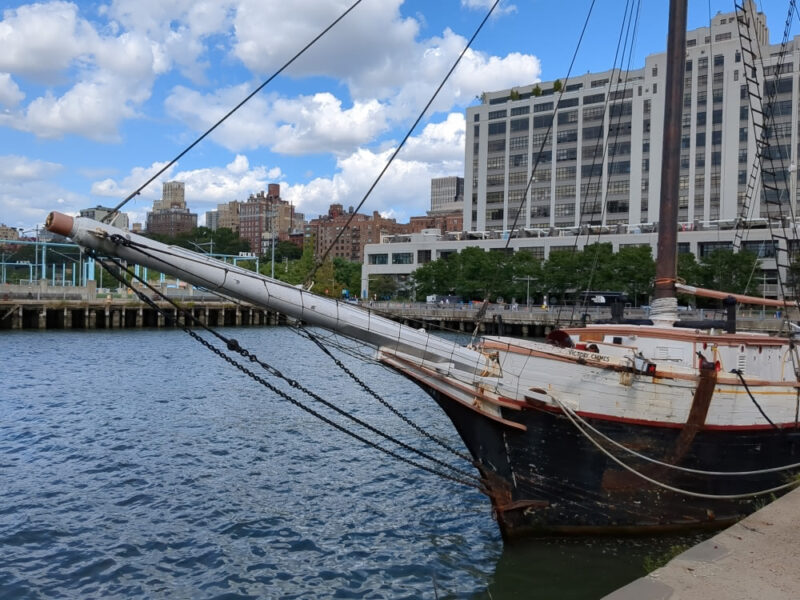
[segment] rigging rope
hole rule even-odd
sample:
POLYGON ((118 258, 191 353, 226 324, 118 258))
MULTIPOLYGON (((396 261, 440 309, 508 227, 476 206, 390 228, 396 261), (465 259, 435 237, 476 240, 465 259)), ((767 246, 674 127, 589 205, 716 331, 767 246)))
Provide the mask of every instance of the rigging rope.
MULTIPOLYGON (((554 119, 557 112, 563 96, 567 89, 567 85, 585 33, 596 1, 592 0, 585 20, 563 84, 555 105, 553 117, 549 123, 531 169, 531 175, 525 190, 522 195, 522 199, 527 198, 532 185, 535 180, 536 170, 551 132, 554 119)), ((517 210, 504 247, 508 249, 517 227, 522 209, 525 203, 521 202, 517 210)))
POLYGON ((760 405, 751 392, 743 376, 743 372, 739 369, 734 369, 730 372, 737 375, 742 383, 750 398, 755 405, 758 410, 763 417, 773 428, 777 430, 781 430, 766 414, 760 405))
POLYGON ((264 88, 335 26, 357 6, 363 1, 357 0, 354 3, 283 65, 210 128, 158 171, 154 175, 111 210, 104 218, 102 222, 109 223, 115 214, 130 200, 141 193, 145 188, 197 145, 240 108, 264 88))
POLYGON ((738 494, 709 494, 682 489, 657 480, 648 476, 625 463, 612 454, 584 430, 573 415, 573 411, 557 398, 551 396, 565 415, 581 434, 611 460, 626 470, 638 477, 661 488, 680 494, 698 498, 731 500, 751 498, 788 489, 799 485, 800 481, 790 481, 781 485, 760 491, 738 494))
POLYGON ((306 281, 306 285, 309 285, 318 269, 322 265, 332 249, 348 227, 403 147, 436 98, 471 46, 501 0, 494 0, 494 2, 481 22, 441 82, 419 114, 404 137, 390 156, 383 168, 371 185, 346 222, 341 228, 333 240, 325 250, 321 258, 316 261, 306 281))
POLYGON ((748 476, 765 474, 800 469, 800 463, 794 463, 771 468, 748 471, 713 471, 689 468, 674 464, 664 462, 636 451, 611 438, 592 425, 577 412, 572 411, 573 416, 585 427, 605 441, 630 454, 635 457, 659 466, 683 472, 699 475, 724 477, 727 476, 748 476))
POLYGON ((322 352, 326 355, 360 387, 390 411, 420 434, 432 441, 456 456, 470 463, 474 463, 472 458, 454 448, 448 444, 424 430, 418 425, 405 416, 378 394, 367 384, 348 368, 337 358, 336 358, 317 336, 312 333, 305 327, 301 325, 297 328, 302 335, 316 344, 322 352))
MULTIPOLYGON (((456 473, 453 475, 410 459, 381 446, 346 428, 304 404, 265 380, 249 369, 221 351, 184 324, 181 328, 192 337, 224 360, 276 394, 329 425, 363 443, 401 461, 449 480, 482 490, 479 478, 411 446, 389 434, 350 414, 305 387, 297 381, 288 377, 276 368, 262 361, 254 354, 241 347, 235 339, 229 338, 210 328, 147 282, 114 259, 110 259, 111 263, 123 272, 134 278, 171 305, 188 319, 225 343, 228 350, 237 353, 252 363, 256 363, 270 374, 347 419, 403 449, 456 473)), ((141 300, 166 317, 169 317, 157 303, 141 291, 136 289, 123 277, 117 273, 101 258, 94 251, 90 251, 103 268, 113 277, 131 289, 141 300)))

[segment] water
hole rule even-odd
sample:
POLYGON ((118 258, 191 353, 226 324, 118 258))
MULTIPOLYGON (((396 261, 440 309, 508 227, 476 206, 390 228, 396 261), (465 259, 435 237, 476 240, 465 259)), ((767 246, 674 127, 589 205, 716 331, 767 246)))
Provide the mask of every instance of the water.
MULTIPOLYGON (((178 330, 98 332, 3 332, 0 340, 0 598, 94 597, 245 598, 597 598, 644 573, 645 561, 689 540, 542 540, 503 546, 486 498, 479 493, 396 461, 341 434, 260 386, 178 330)), ((355 386, 316 347, 286 327, 224 330, 261 358, 372 423, 432 452, 436 449, 355 386)), ((343 355, 346 363, 407 415, 453 445, 463 447, 443 414, 416 386, 380 366, 343 355)))

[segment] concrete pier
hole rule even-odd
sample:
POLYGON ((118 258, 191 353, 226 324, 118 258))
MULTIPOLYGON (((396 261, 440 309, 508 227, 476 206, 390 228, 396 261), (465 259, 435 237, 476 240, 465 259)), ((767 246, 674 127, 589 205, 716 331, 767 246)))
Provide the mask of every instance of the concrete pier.
POLYGON ((796 489, 727 529, 681 554, 662 567, 607 596, 604 600, 791 600, 800 598, 800 489, 796 489))
MULTIPOLYGON (((132 295, 97 294, 94 286, 83 288, 54 288, 45 284, 34 286, 0 284, 0 330, 105 329, 127 329, 149 327, 170 328, 193 322, 191 318, 175 308, 171 303, 158 299, 154 300, 165 315, 132 295)), ((171 299, 188 313, 198 318, 201 323, 213 327, 262 325, 278 325, 286 323, 286 317, 256 306, 234 302, 215 296, 204 296, 198 293, 171 299)))

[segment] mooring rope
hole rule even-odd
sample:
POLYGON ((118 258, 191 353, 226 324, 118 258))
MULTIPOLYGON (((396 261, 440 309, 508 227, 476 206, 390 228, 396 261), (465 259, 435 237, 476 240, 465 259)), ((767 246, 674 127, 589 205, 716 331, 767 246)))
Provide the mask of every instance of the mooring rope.
POLYGON ((657 480, 648 476, 625 463, 612 454, 584 430, 573 415, 573 411, 557 398, 550 396, 581 434, 604 454, 615 463, 640 478, 661 488, 680 494, 692 497, 708 499, 723 499, 731 500, 751 498, 780 491, 797 486, 800 481, 791 481, 784 484, 760 491, 738 494, 710 494, 682 489, 657 480))
MULTIPOLYGON (((572 414, 581 425, 600 437, 605 441, 626 452, 638 458, 657 465, 675 470, 693 474, 711 476, 744 476, 765 474, 796 469, 800 469, 800 462, 777 467, 750 471, 710 471, 691 468, 664 462, 636 451, 622 444, 611 438, 596 428, 578 414, 567 407, 560 404, 561 410, 570 410, 572 414)), ((557 403, 559 402, 554 398, 557 403)))

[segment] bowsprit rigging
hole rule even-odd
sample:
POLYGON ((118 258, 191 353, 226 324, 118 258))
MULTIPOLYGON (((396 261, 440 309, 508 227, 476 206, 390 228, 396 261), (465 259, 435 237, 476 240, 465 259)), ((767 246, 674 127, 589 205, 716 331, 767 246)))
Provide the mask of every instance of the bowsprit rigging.
MULTIPOLYGON (((289 377, 275 367, 260 359, 253 353, 241 347, 236 339, 228 337, 204 324, 189 311, 184 309, 159 290, 117 261, 99 257, 94 251, 89 251, 101 266, 113 277, 126 286, 141 300, 168 319, 167 313, 152 298, 130 283, 135 279, 154 296, 171 305, 183 318, 181 328, 194 339, 209 350, 273 393, 337 430, 395 459, 431 473, 447 480, 481 490, 480 480, 476 476, 410 445, 355 416, 309 389, 295 379, 289 377), (277 387, 252 370, 253 366, 258 366, 275 379, 281 380, 291 388, 334 412, 345 419, 390 443, 398 448, 430 462, 434 467, 402 455, 396 450, 388 449, 333 420, 277 387), (200 328, 223 342, 224 350, 214 345, 196 332, 194 328, 200 328), (230 355, 238 354, 248 365, 230 355)), ((469 457, 428 432, 404 415, 359 378, 331 353, 311 331, 303 328, 305 336, 325 352, 343 372, 358 383, 360 387, 418 433, 437 444, 459 459, 470 462, 469 457)))

